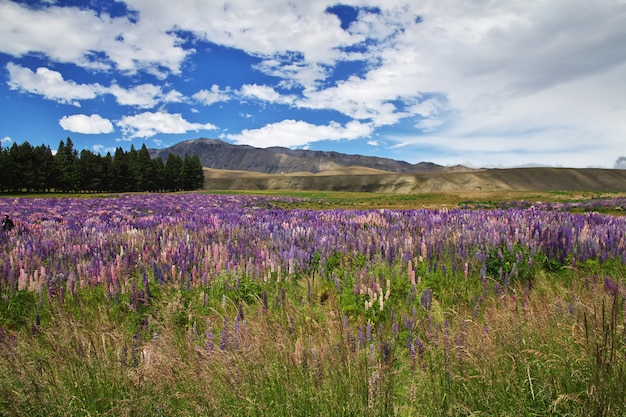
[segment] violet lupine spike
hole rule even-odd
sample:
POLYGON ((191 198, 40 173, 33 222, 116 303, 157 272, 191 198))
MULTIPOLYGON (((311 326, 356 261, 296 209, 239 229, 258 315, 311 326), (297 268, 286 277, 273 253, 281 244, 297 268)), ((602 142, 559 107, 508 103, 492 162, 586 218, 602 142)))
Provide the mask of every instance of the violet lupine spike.
POLYGON ((358 331, 357 335, 359 343, 359 348, 364 348, 366 343, 366 338, 365 334, 361 325, 358 326, 358 331))
POLYGON ((425 351, 425 347, 421 341, 418 337, 415 337, 414 342, 414 344, 420 359, 423 359, 425 351))
POLYGON ((605 278, 604 284, 605 282, 605 287, 609 293, 615 297, 619 295, 620 291, 619 286, 611 277, 607 276, 605 278))
POLYGON ((213 332, 212 332, 207 329, 206 336, 206 341, 204 344, 204 350, 207 352, 212 352, 215 347, 215 343, 213 339, 213 332))
POLYGON ((229 347, 229 335, 227 327, 225 326, 220 333, 220 343, 219 347, 221 351, 226 351, 229 347))
POLYGON ((433 291, 427 288, 426 287, 422 293, 420 300, 420 304, 424 310, 430 310, 432 306, 433 296, 433 291))

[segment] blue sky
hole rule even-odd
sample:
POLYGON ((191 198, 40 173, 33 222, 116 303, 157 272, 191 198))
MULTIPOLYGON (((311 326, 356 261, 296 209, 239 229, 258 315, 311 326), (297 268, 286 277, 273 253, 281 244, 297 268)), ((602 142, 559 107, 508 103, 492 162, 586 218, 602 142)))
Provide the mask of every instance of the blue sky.
POLYGON ((70 137, 78 150, 87 149, 104 154, 117 148, 166 147, 184 140, 206 137, 258 147, 279 146, 387 157, 413 163, 428 161, 444 165, 463 164, 476 167, 550 166, 626 168, 626 3, 620 0, 505 1, 437 0, 412 1, 390 0, 331 1, 245 0, 141 0, 111 1, 0 0, 0 139, 6 148, 14 143, 48 144, 54 150, 60 141, 70 137))

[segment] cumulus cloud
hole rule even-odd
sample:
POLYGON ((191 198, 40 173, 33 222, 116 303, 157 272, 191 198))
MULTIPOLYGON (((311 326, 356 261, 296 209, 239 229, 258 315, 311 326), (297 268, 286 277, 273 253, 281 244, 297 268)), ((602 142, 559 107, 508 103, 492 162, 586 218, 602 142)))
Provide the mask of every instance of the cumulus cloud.
POLYGON ((72 8, 45 7, 33 9, 19 3, 2 1, 0 5, 0 38, 4 40, 0 44, 0 51, 15 56, 22 56, 32 52, 40 52, 59 62, 75 62, 89 65, 85 55, 90 50, 96 50, 104 31, 106 23, 97 17, 94 12, 72 8))
POLYGON ((626 156, 619 156, 615 162, 614 167, 616 169, 626 169, 626 156))
POLYGON ((162 112, 145 112, 132 116, 126 116, 116 123, 122 130, 125 135, 130 138, 146 138, 154 136, 158 134, 182 134, 190 131, 211 130, 217 129, 212 123, 203 124, 199 123, 192 123, 184 119, 181 114, 173 114, 162 112))
POLYGON ((3 146, 8 146, 8 144, 12 142, 12 139, 9 137, 7 136, 1 139, 0 140, 0 145, 3 146))
POLYGON ((266 125, 258 129, 245 129, 239 134, 230 134, 225 137, 238 144, 244 144, 259 147, 277 146, 288 147, 301 147, 313 142, 324 140, 356 139, 369 136, 372 131, 372 126, 355 121, 348 123, 344 126, 336 122, 332 122, 327 125, 317 125, 302 121, 288 119, 280 122, 266 125))
POLYGON ((68 131, 85 134, 105 134, 113 132, 113 126, 110 120, 104 118, 97 114, 89 116, 82 114, 74 114, 76 115, 65 116, 60 119, 59 123, 62 128, 68 131))
POLYGON ((254 55, 269 59, 277 59, 283 62, 281 56, 290 51, 296 51, 303 54, 308 62, 330 62, 340 55, 339 47, 354 44, 363 40, 362 35, 353 35, 341 29, 336 16, 326 13, 326 9, 330 4, 325 1, 289 2, 278 0, 270 0, 262 2, 240 1, 231 1, 226 4, 218 2, 193 2, 193 13, 189 13, 189 8, 173 2, 161 2, 157 8, 151 0, 133 0, 129 2, 135 10, 139 10, 141 18, 154 22, 162 28, 175 27, 192 32, 198 37, 212 42, 246 51, 254 55))
POLYGON ((143 84, 127 89, 114 84, 106 90, 107 92, 115 96, 118 103, 122 105, 133 106, 141 108, 152 108, 161 103, 174 102, 179 102, 183 101, 183 97, 181 93, 175 90, 165 93, 161 87, 153 84, 143 84))
POLYGON ((147 109, 163 103, 178 103, 185 100, 182 94, 175 90, 164 91, 162 87, 152 84, 142 84, 128 88, 124 88, 116 84, 106 87, 99 84, 80 84, 71 80, 65 80, 60 72, 54 71, 44 67, 40 67, 35 71, 10 62, 6 66, 9 73, 9 79, 8 84, 11 89, 39 95, 51 100, 64 104, 70 104, 81 108, 80 101, 91 100, 103 95, 108 94, 115 96, 117 104, 147 109))
POLYGON ((79 84, 73 81, 65 80, 60 72, 54 71, 44 67, 40 67, 34 72, 29 69, 13 63, 9 62, 6 67, 9 73, 9 79, 8 84, 11 89, 39 95, 51 100, 66 104, 70 104, 80 107, 79 100, 93 99, 99 94, 103 92, 104 88, 98 84, 79 84))
POLYGON ((204 89, 199 91, 192 96, 193 99, 207 106, 209 106, 215 103, 228 101, 231 99, 230 94, 230 88, 228 88, 221 90, 219 86, 214 83, 209 90, 204 89))
POLYGON ((250 84, 246 84, 241 87, 240 95, 245 98, 252 98, 271 103, 290 104, 294 102, 294 97, 282 95, 276 91, 273 87, 265 85, 250 84))
POLYGON ((175 74, 180 73, 180 65, 193 50, 185 50, 179 45, 180 41, 169 26, 167 30, 143 19, 134 19, 126 16, 113 18, 106 13, 98 13, 87 8, 50 6, 45 7, 31 8, 15 2, 1 1, 0 7, 0 51, 15 56, 22 56, 34 52, 42 53, 57 62, 72 63, 89 69, 115 69, 131 74, 141 70, 163 77, 165 70, 175 74))
MULTIPOLYGON (((391 125, 410 115, 404 111, 400 111, 394 102, 403 94, 407 93, 406 88, 401 88, 402 82, 394 73, 384 74, 379 71, 372 71, 364 78, 353 76, 344 81, 340 81, 334 86, 314 91, 305 91, 305 97, 301 100, 297 101, 296 105, 304 108, 315 109, 332 109, 352 118, 360 120, 370 120, 376 126, 391 125), (395 88, 390 87, 390 83, 398 84, 395 88)), ((412 94, 420 94, 420 91, 413 91, 412 94)))

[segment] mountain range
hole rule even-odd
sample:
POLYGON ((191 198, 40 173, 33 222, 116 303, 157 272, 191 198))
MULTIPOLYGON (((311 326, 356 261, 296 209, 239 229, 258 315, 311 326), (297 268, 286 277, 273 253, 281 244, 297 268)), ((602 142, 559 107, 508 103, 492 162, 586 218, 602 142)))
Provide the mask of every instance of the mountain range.
POLYGON ((424 162, 415 164, 391 159, 324 151, 296 150, 281 147, 257 148, 245 145, 234 145, 215 139, 202 138, 178 143, 168 148, 160 149, 149 149, 150 157, 166 160, 169 154, 198 156, 204 168, 205 180, 205 189, 218 190, 314 190, 337 191, 363 191, 389 193, 424 193, 441 192, 452 193, 482 191, 571 191, 626 192, 626 170, 589 168, 565 168, 543 167, 494 169, 473 169, 459 165, 450 167, 424 162))
POLYGON ((202 139, 184 141, 163 149, 148 149, 152 158, 160 157, 165 161, 170 154, 175 154, 181 157, 188 155, 197 155, 204 167, 225 170, 237 170, 263 173, 268 174, 281 174, 299 172, 306 172, 315 174, 327 171, 354 166, 369 168, 393 173, 444 172, 467 171, 471 169, 461 166, 447 167, 428 162, 422 162, 415 164, 386 158, 347 154, 329 151, 316 151, 300 149, 295 150, 281 147, 258 148, 246 145, 233 145, 217 139, 202 139))

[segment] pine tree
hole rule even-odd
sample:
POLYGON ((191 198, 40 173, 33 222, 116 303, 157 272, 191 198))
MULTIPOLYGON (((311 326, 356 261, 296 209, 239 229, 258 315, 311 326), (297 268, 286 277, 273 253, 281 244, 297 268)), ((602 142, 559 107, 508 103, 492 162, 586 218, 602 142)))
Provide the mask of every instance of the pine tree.
POLYGON ((144 143, 137 155, 137 165, 138 169, 141 174, 140 179, 138 186, 140 191, 156 191, 155 167, 150 156, 148 149, 144 143))
POLYGON ((78 170, 76 164, 78 157, 77 151, 74 150, 73 143, 69 137, 68 137, 65 144, 62 140, 55 156, 55 163, 57 171, 57 181, 54 187, 64 192, 74 192, 78 190, 78 170))
POLYGON ((169 191, 177 191, 182 189, 184 185, 183 174, 183 162, 181 158, 177 155, 170 153, 165 164, 164 175, 165 189, 169 191))

